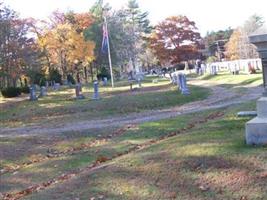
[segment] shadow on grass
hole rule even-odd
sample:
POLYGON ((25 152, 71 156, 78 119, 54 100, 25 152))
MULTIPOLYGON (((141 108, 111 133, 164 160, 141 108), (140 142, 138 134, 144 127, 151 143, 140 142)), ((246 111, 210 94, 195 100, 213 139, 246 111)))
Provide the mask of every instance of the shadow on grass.
POLYGON ((63 184, 39 193, 29 196, 29 199, 67 199, 72 199, 77 198, 84 199, 97 198, 122 200, 135 199, 141 200, 152 199, 193 199, 197 200, 202 199, 239 199, 243 196, 251 199, 256 198, 264 198, 267 193, 259 188, 266 186, 266 179, 260 179, 251 172, 256 169, 248 162, 240 162, 231 158, 227 159, 215 156, 207 156, 173 157, 167 152, 139 152, 133 156, 128 156, 115 162, 114 164, 94 172, 84 173, 72 180, 63 184))
MULTIPOLYGON (((264 189, 267 187, 267 176, 260 177, 260 173, 265 171, 264 165, 266 161, 265 148, 254 148, 246 146, 243 141, 244 135, 244 126, 246 119, 240 119, 235 117, 236 111, 245 108, 254 106, 254 103, 250 103, 239 106, 231 107, 224 111, 228 114, 222 119, 210 121, 206 124, 201 125, 187 134, 170 138, 143 150, 115 159, 110 166, 91 172, 87 172, 80 174, 77 178, 69 180, 61 185, 57 185, 39 193, 29 196, 30 199, 65 199, 74 199, 76 198, 85 199, 102 196, 106 199, 194 199, 241 199, 241 197, 245 197, 249 199, 261 199, 265 197, 267 193, 264 189)), ((105 155, 109 153, 115 154, 119 151, 123 151, 127 146, 129 140, 142 141, 149 138, 158 137, 163 134, 173 130, 167 127, 177 128, 182 127, 193 119, 192 115, 188 115, 188 118, 182 117, 158 122, 148 123, 129 133, 111 141, 115 144, 114 148, 104 147, 101 153, 105 155), (122 144, 116 146, 120 141, 122 144)), ((89 156, 85 154, 76 160, 71 167, 78 167, 87 164, 89 156)), ((203 118, 203 113, 199 113, 195 118, 203 118)))
POLYGON ((73 121, 74 120, 82 117, 88 120, 97 118, 114 116, 123 114, 134 113, 156 109, 158 109, 181 105, 190 102, 205 99, 209 94, 209 90, 204 88, 196 87, 191 87, 192 95, 186 96, 181 95, 175 87, 171 87, 168 91, 157 91, 139 94, 123 96, 116 96, 102 99, 98 101, 93 101, 86 99, 77 101, 70 99, 60 99, 48 96, 35 102, 24 101, 13 107, 7 110, 3 110, 3 115, 1 115, 0 119, 6 122, 22 123, 26 124, 31 123, 53 122, 64 121, 64 119, 73 121))

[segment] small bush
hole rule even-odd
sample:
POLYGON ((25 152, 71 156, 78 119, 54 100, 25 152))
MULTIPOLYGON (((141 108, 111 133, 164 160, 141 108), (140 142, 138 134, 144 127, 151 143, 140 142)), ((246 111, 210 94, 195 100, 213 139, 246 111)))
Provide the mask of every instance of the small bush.
POLYGON ((110 79, 111 77, 108 70, 106 68, 102 67, 100 70, 100 73, 97 74, 97 79, 99 80, 103 80, 105 76, 106 77, 108 78, 106 79, 110 79))
POLYGON ((33 84, 39 85, 42 84, 42 81, 45 80, 45 75, 41 73, 37 72, 33 72, 35 73, 32 73, 32 80, 33 84))
POLYGON ((2 95, 6 98, 10 98, 19 96, 21 93, 21 89, 16 87, 7 87, 9 88, 5 88, 1 90, 2 95))
POLYGON ((43 77, 40 79, 39 86, 41 87, 46 85, 46 79, 47 78, 43 77))
POLYGON ((67 78, 68 83, 70 83, 74 85, 75 83, 76 85, 76 82, 72 75, 70 73, 69 75, 68 73, 67 78))
POLYGON ((28 86, 25 86, 20 88, 21 93, 28 94, 30 93, 30 90, 28 86))
POLYGON ((56 81, 54 82, 58 83, 62 84, 62 76, 59 72, 59 71, 55 69, 51 69, 49 73, 49 77, 48 80, 52 81, 56 81))

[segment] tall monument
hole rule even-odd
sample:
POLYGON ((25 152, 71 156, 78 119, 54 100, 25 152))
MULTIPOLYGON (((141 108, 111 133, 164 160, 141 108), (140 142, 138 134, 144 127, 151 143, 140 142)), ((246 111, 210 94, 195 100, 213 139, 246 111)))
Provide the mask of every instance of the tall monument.
POLYGON ((257 117, 246 123, 246 143, 250 145, 263 145, 267 144, 267 29, 266 25, 259 29, 251 35, 249 37, 250 42, 256 46, 259 53, 260 57, 262 60, 263 82, 263 94, 261 98, 257 101, 257 117))

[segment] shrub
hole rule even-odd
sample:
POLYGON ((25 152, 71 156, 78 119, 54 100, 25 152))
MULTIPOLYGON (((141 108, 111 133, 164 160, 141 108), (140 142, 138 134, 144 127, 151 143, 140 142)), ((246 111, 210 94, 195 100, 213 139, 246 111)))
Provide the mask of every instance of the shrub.
POLYGON ((43 77, 40 79, 39 86, 41 87, 46 85, 46 79, 47 78, 43 77))
POLYGON ((59 71, 55 69, 51 69, 49 73, 49 80, 52 81, 56 81, 54 82, 62 84, 62 76, 59 72, 59 71))
POLYGON ((33 72, 35 73, 32 73, 32 80, 33 84, 40 85, 42 82, 42 80, 45 80, 45 75, 41 73, 37 72, 33 72))
POLYGON ((69 75, 68 73, 67 78, 68 83, 70 83, 74 85, 75 83, 76 85, 76 82, 72 75, 70 73, 69 75))
POLYGON ((30 92, 30 90, 28 86, 25 86, 20 88, 21 93, 29 94, 30 92))
POLYGON ((10 98, 19 96, 21 93, 21 92, 20 88, 16 87, 8 87, 1 90, 2 95, 6 98, 10 98))
POLYGON ((111 77, 108 70, 104 67, 103 66, 100 70, 100 72, 101 73, 97 74, 97 79, 99 80, 103 80, 104 77, 107 77, 107 79, 110 79, 111 77))

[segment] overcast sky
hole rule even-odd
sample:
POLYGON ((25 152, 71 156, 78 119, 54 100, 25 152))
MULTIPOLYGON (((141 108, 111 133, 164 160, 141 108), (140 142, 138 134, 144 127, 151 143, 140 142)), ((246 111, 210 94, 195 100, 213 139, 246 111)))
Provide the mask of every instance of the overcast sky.
MULTIPOLYGON (((187 16, 191 20, 195 21, 198 28, 203 37, 208 31, 223 29, 230 27, 234 28, 243 24, 248 17, 254 14, 261 15, 266 21, 267 17, 267 0, 219 0, 147 0, 138 0, 140 6, 143 11, 149 11, 149 17, 153 24, 169 16, 182 14, 187 16)), ((22 17, 31 17, 43 19, 50 15, 52 11, 57 10, 63 11, 72 10, 78 12, 83 12, 88 11, 90 7, 96 0, 4 0, 4 3, 20 13, 22 17)), ((104 2, 109 2, 113 8, 119 8, 127 4, 127 0, 104 0, 104 2)))

